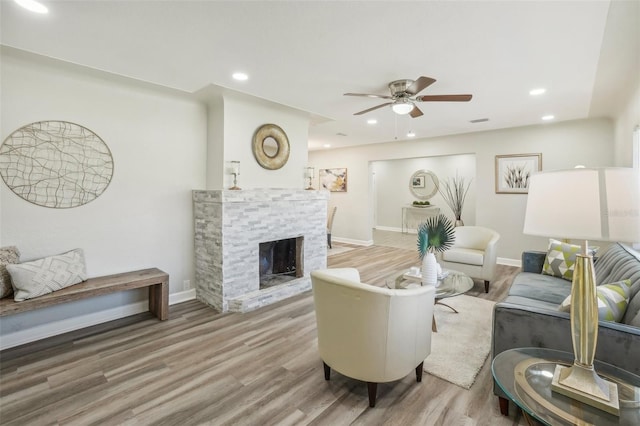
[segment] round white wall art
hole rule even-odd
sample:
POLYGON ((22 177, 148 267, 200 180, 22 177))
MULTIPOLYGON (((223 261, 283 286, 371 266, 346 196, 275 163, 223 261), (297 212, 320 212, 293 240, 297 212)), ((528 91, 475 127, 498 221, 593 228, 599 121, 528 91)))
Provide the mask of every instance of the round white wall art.
POLYGON ((27 201, 40 206, 52 208, 69 208, 81 206, 94 200, 106 190, 113 176, 114 162, 109 148, 99 136, 90 130, 80 125, 64 121, 42 121, 23 126, 8 136, 0 147, 0 175, 7 186, 17 195, 27 201))

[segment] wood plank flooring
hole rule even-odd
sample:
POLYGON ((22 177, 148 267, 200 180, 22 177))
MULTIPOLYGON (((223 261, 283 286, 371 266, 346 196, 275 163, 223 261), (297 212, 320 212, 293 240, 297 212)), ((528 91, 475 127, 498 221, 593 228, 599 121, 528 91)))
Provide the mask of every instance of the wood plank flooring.
MULTIPOLYGON (((315 321, 311 292, 306 293, 247 314, 220 314, 199 302, 191 301, 171 306, 169 320, 160 322, 147 313, 92 327, 0 352, 0 425, 11 425, 228 425, 505 425, 526 424, 512 404, 510 417, 500 416, 497 399, 493 394, 489 360, 485 364, 475 384, 468 391, 425 373, 422 383, 416 383, 412 374, 397 382, 379 385, 377 407, 369 409, 366 385, 334 372, 330 381, 325 381, 321 361, 317 353, 315 321)), ((395 270, 419 264, 414 250, 382 246, 361 247, 329 258, 329 267, 358 267, 363 281, 383 286, 382 277, 395 270)), ((468 294, 492 300, 502 300, 517 268, 498 266, 498 276, 487 295, 481 281, 468 294)))

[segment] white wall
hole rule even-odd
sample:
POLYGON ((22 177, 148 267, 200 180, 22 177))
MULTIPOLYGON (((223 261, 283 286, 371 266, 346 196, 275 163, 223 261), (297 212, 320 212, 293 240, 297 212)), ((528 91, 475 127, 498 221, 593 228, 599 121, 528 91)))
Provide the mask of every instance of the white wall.
MULTIPOLYGON (((206 139, 207 119, 205 105, 172 91, 3 47, 1 69, 2 139, 23 125, 40 120, 64 120, 84 125, 101 137, 111 150, 115 165, 114 175, 108 189, 92 203, 72 209, 51 209, 28 203, 0 184, 1 246, 14 245, 20 247, 22 261, 54 254, 80 247, 84 249, 89 277, 156 266, 170 274, 170 293, 182 292, 184 280, 194 281, 193 225, 191 191, 205 186, 206 139)), ((134 291, 107 296, 3 318, 0 327, 3 347, 20 331, 24 336, 30 329, 60 323, 59 331, 87 325, 80 315, 117 310, 123 306, 145 299, 144 293, 134 291)))
MULTIPOLYGON (((411 176, 418 170, 428 170, 433 172, 441 182, 445 181, 449 178, 453 178, 456 174, 470 184, 463 208, 462 219, 467 226, 475 224, 476 199, 475 194, 476 157, 472 154, 457 155, 378 161, 372 162, 371 172, 375 173, 376 191, 374 195, 377 222, 373 225, 383 229, 400 230, 402 226, 401 206, 409 205, 416 199, 411 192, 409 185, 411 176)), ((436 193, 429 201, 433 205, 438 207, 441 213, 448 217, 453 221, 455 216, 440 194, 436 193)))
POLYGON ((220 96, 207 96, 205 100, 207 104, 208 115, 207 136, 206 186, 206 189, 219 189, 232 186, 225 181, 224 164, 224 99, 220 96))
POLYGON ((627 102, 621 112, 616 118, 615 123, 615 150, 616 154, 615 159, 617 166, 626 167, 633 167, 632 157, 633 151, 633 132, 636 127, 640 125, 640 77, 639 75, 635 89, 629 91, 630 95, 627 102))
POLYGON ((310 116, 305 112, 219 86, 210 85, 196 92, 196 97, 208 105, 208 148, 206 190, 224 189, 233 186, 233 178, 229 171, 230 161, 240 161, 240 172, 237 185, 243 189, 270 188, 304 188, 304 172, 308 159, 308 132, 310 116), (252 149, 253 137, 258 128, 265 124, 275 124, 281 127, 287 135, 290 146, 290 154, 287 162, 282 168, 275 170, 264 169, 255 160, 252 149))
POLYGON ((224 161, 239 160, 241 164, 241 172, 239 178, 239 186, 244 189, 265 188, 304 188, 304 169, 307 165, 308 157, 308 140, 309 114, 301 111, 246 95, 235 94, 227 92, 224 96, 224 161), (290 154, 287 162, 282 168, 275 170, 265 169, 258 164, 253 155, 252 147, 253 135, 260 126, 271 123, 280 126, 287 135, 290 146, 290 154))
POLYGON ((476 157, 476 175, 474 180, 476 201, 475 224, 495 229, 502 235, 497 256, 512 259, 519 259, 522 251, 526 249, 545 249, 547 239, 522 235, 526 194, 495 194, 495 155, 531 153, 542 153, 542 170, 569 168, 579 164, 590 166, 614 166, 614 134, 611 119, 593 119, 563 122, 418 140, 376 144, 340 149, 310 151, 309 163, 316 168, 348 167, 348 193, 331 193, 330 204, 339 206, 333 228, 333 235, 338 238, 365 244, 372 242, 371 198, 369 194, 368 163, 371 161, 474 153, 476 157))

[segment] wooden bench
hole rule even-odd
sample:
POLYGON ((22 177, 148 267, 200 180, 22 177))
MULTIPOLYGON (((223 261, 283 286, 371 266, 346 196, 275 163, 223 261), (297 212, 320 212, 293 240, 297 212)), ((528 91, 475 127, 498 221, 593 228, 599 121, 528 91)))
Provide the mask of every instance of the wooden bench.
POLYGON ((149 311, 162 321, 168 319, 169 274, 155 268, 141 270, 93 278, 57 291, 31 299, 16 302, 11 297, 0 299, 0 317, 38 309, 59 304, 111 293, 145 287, 149 287, 149 311))

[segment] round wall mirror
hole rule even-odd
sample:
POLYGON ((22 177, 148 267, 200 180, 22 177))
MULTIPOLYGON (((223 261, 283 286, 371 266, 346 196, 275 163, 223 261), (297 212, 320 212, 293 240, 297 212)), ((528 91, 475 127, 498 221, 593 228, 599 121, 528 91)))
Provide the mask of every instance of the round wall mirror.
POLYGON ((272 137, 268 137, 263 140, 263 144, 262 148, 265 155, 271 158, 273 158, 277 155, 279 147, 278 142, 272 137))
POLYGON ((433 172, 426 170, 417 170, 411 177, 409 187, 412 194, 418 199, 423 200, 427 200, 433 197, 438 191, 439 182, 437 176, 433 172))
POLYGON ((290 147, 288 137, 282 128, 274 124, 266 124, 258 128, 253 137, 252 148, 253 153, 256 160, 263 168, 273 170, 279 169, 285 165, 289 157, 290 147))

